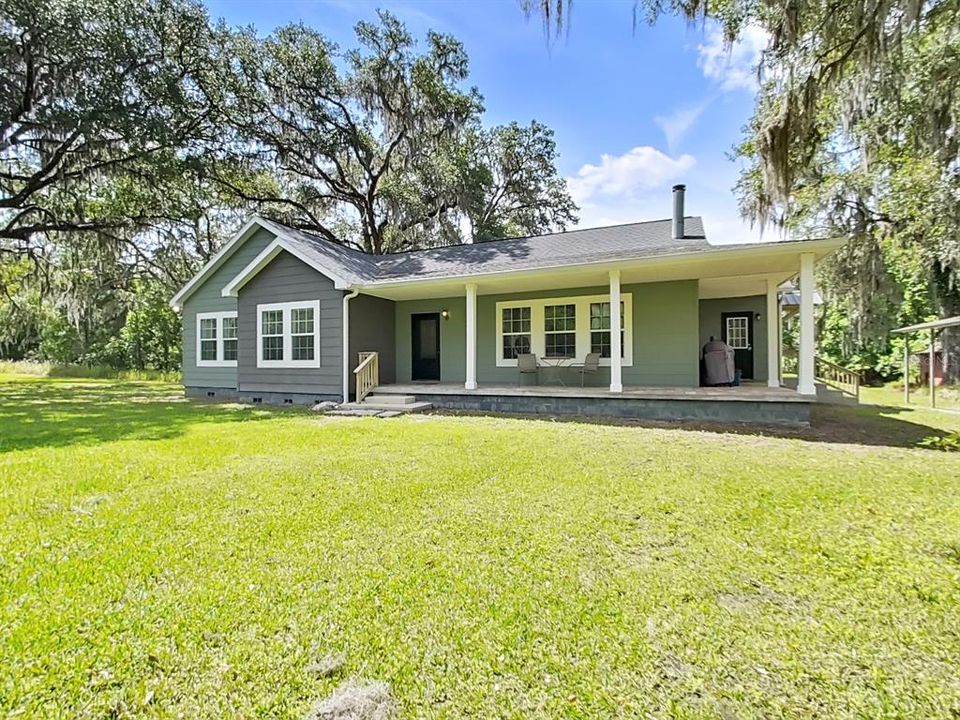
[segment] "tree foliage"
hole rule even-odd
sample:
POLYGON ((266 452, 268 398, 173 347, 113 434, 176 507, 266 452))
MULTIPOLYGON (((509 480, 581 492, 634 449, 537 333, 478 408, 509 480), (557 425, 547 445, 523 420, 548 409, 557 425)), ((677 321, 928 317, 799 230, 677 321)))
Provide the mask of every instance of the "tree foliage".
POLYGON ((0 53, 4 57, 0 77, 0 251, 30 252, 32 242, 46 240, 51 233, 84 231, 105 234, 146 227, 152 219, 164 216, 165 185, 182 177, 191 167, 191 153, 197 144, 216 142, 221 98, 210 67, 212 32, 202 8, 192 3, 166 0, 144 3, 106 3, 87 0, 5 0, 0 8, 0 53))
POLYGON ((335 242, 350 243, 372 254, 426 244, 446 212, 456 207, 456 178, 448 159, 466 124, 481 111, 479 93, 458 87, 467 77, 467 57, 460 43, 447 36, 429 33, 426 52, 418 53, 414 39, 397 19, 382 11, 379 24, 362 22, 357 25, 358 48, 344 52, 316 31, 300 24, 280 28, 262 42, 251 32, 239 34, 233 45, 238 59, 235 83, 238 101, 231 117, 242 137, 250 140, 243 160, 258 166, 266 159, 278 181, 268 192, 239 190, 252 199, 274 206, 292 223, 335 242))
POLYGON ((553 131, 541 123, 534 121, 528 126, 521 126, 516 122, 488 130, 472 128, 464 144, 467 155, 467 168, 464 179, 461 206, 468 222, 470 235, 477 241, 534 234, 545 228, 562 228, 576 221, 578 209, 570 197, 564 180, 557 176, 554 164, 557 154, 553 131))
POLYGON ((264 38, 252 30, 211 23, 203 6, 193 0, 0 0, 0 221, 0 352, 4 356, 167 368, 178 347, 159 302, 189 278, 251 212, 258 212, 340 243, 377 253, 463 241, 501 231, 533 232, 562 227, 576 218, 576 210, 555 170, 556 151, 549 130, 536 123, 489 130, 482 125, 482 97, 468 82, 468 60, 462 45, 450 36, 430 32, 421 44, 390 13, 356 26, 356 47, 340 48, 315 30, 302 25, 283 26, 264 38))
MULTIPOLYGON (((887 333, 893 327, 937 315, 960 315, 960 0, 941 0, 637 0, 633 12, 653 21, 663 13, 679 14, 689 20, 711 19, 720 23, 728 41, 733 42, 747 26, 762 28, 770 39, 756 72, 761 83, 754 114, 737 152, 748 164, 738 186, 743 214, 755 221, 785 226, 798 235, 843 235, 851 239, 821 275, 833 310, 847 317, 842 346, 845 358, 876 365, 886 364, 891 346, 887 333)), ((548 29, 564 22, 571 8, 567 0, 521 0, 526 11, 541 15, 548 29)), ((960 336, 948 340, 955 347, 960 336)))

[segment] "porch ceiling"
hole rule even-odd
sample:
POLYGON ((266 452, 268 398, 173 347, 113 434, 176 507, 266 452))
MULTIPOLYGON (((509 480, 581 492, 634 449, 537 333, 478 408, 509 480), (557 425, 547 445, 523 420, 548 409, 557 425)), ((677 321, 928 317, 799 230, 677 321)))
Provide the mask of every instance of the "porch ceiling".
POLYGON ((801 253, 814 253, 818 260, 833 251, 841 243, 835 240, 816 241, 754 245, 740 247, 733 245, 724 251, 623 262, 609 262, 573 267, 505 272, 397 283, 372 283, 359 288, 365 294, 396 300, 439 298, 463 295, 465 282, 476 283, 480 295, 568 288, 605 286, 609 283, 609 270, 620 269, 622 284, 657 282, 681 280, 701 280, 701 297, 722 297, 762 294, 766 292, 766 279, 772 276, 779 284, 798 273, 801 253))
POLYGON ((767 279, 772 279, 779 285, 795 275, 796 271, 789 273, 777 273, 758 275, 745 275, 717 278, 700 278, 699 283, 699 299, 705 299, 747 297, 767 294, 767 279))

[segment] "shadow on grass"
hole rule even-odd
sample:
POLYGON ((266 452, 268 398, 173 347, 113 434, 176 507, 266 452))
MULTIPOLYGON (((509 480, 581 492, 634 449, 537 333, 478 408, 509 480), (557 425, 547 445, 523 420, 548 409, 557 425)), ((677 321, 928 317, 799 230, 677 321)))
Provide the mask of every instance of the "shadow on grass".
POLYGON ((223 423, 253 421, 274 416, 276 411, 184 400, 180 386, 153 382, 44 379, 40 380, 0 381, 0 453, 42 447, 58 447, 133 439, 156 440, 174 437, 183 433, 191 425, 209 422, 223 423))
MULTIPOLYGON (((726 435, 775 437, 825 443, 910 448, 922 448, 920 442, 932 436, 944 435, 950 431, 920 422, 913 422, 900 416, 909 417, 913 411, 907 408, 872 405, 849 406, 822 404, 812 405, 810 426, 804 427, 698 420, 679 420, 673 421, 604 417, 525 415, 515 414, 511 416, 560 422, 572 422, 627 427, 673 429, 704 432, 726 435)), ((456 411, 437 411, 437 414, 476 415, 496 416, 498 413, 475 413, 456 411)))

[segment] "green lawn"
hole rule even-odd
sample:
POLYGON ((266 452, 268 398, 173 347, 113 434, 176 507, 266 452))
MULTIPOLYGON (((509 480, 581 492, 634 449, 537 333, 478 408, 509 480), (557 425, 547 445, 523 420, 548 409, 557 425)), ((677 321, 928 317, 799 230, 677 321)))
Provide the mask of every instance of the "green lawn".
POLYGON ((59 718, 303 718, 311 704, 351 678, 388 682, 402 718, 677 717, 958 717, 960 699, 960 454, 914 448, 922 437, 960 426, 960 416, 899 408, 824 409, 812 431, 763 435, 703 429, 446 416, 358 419, 184 402, 174 385, 4 377, 0 386, 0 716, 59 718), (312 662, 342 651, 346 665, 330 678, 309 671, 312 662))
MULTIPOLYGON (((904 405, 902 385, 890 384, 880 387, 867 387, 861 388, 861 397, 870 403, 917 408, 928 408, 930 403, 929 386, 911 388, 909 405, 904 405)), ((936 404, 938 408, 955 411, 960 410, 960 386, 937 386, 936 391, 936 404)))

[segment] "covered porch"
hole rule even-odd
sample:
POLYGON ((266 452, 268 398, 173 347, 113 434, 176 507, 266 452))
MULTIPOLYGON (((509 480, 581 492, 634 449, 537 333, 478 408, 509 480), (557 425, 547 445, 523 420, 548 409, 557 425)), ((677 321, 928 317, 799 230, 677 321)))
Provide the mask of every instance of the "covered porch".
POLYGON ((431 404, 435 408, 466 411, 584 417, 611 417, 652 420, 681 420, 715 422, 743 422, 782 425, 802 425, 809 423, 811 398, 785 388, 772 388, 760 383, 747 384, 736 387, 626 387, 618 392, 596 387, 497 385, 482 385, 469 390, 459 384, 431 382, 381 384, 374 388, 372 398, 383 400, 404 397, 431 404))
POLYGON ((502 273, 467 278, 374 285, 344 300, 344 395, 361 399, 371 391, 459 397, 564 398, 670 401, 775 403, 814 398, 814 322, 812 290, 816 259, 836 243, 809 242, 726 248, 709 257, 667 257, 636 263, 598 263, 594 267, 522 273, 502 273), (782 387, 781 365, 780 286, 795 278, 801 287, 799 381, 794 390, 782 387), (712 335, 729 343, 744 366, 744 386, 729 388, 701 388, 700 348, 712 335), (536 354, 539 371, 533 376, 519 372, 518 354, 536 354), (584 376, 579 372, 589 353, 601 355, 596 372, 584 376), (621 327, 619 344, 613 340, 615 327, 621 327))

